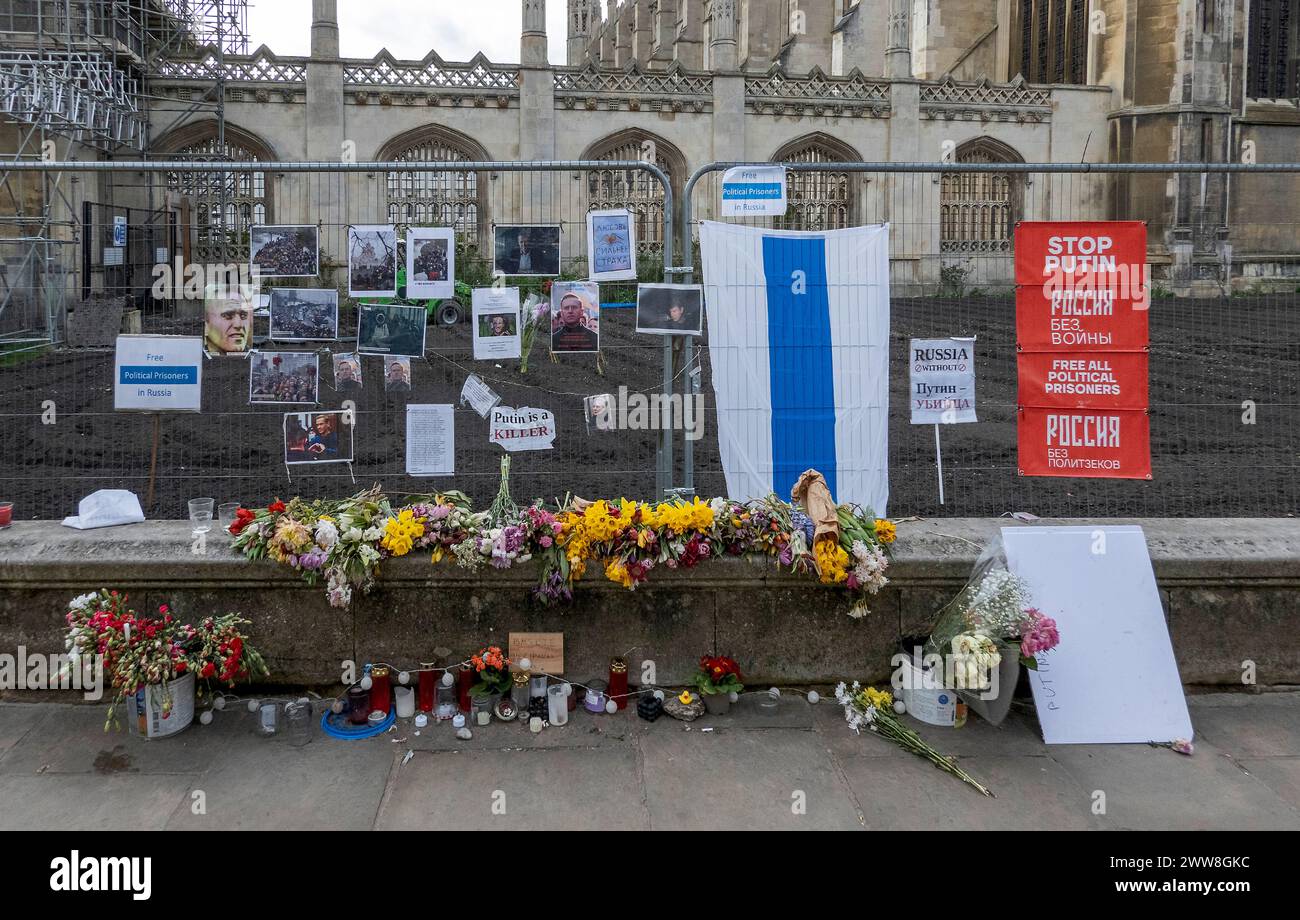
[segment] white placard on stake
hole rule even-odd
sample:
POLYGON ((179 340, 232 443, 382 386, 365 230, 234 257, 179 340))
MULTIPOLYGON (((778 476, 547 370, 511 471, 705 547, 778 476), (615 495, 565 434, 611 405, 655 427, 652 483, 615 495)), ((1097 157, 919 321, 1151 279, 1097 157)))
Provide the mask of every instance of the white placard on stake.
POLYGON ((408 404, 406 424, 406 472, 412 476, 428 476, 453 475, 455 464, 454 407, 449 404, 408 404))
POLYGON ((975 389, 974 338, 949 337, 936 339, 911 339, 909 351, 911 424, 956 424, 976 422, 975 389))
POLYGON ((1168 742, 1178 738, 1192 740, 1192 727, 1144 534, 1140 526, 1066 527, 1030 526, 1001 528, 1009 569, 1028 583, 1035 607, 1057 621, 1062 641, 1054 650, 1038 655, 1039 670, 1030 672, 1030 682, 1046 744, 1168 742))
POLYGON ((201 386, 203 355, 203 339, 199 337, 152 335, 121 335, 116 340, 114 379, 114 406, 115 410, 182 411, 197 412, 201 410, 201 386))

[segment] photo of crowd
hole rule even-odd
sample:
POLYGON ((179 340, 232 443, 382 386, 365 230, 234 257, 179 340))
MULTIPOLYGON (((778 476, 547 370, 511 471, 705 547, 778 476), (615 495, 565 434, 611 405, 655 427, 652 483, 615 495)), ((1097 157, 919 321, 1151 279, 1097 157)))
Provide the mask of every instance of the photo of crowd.
POLYGON ((255 273, 264 278, 315 277, 319 274, 318 226, 310 225, 278 226, 252 226, 250 233, 250 265, 255 273))
POLYGON ((560 274, 561 250, 559 225, 520 226, 501 226, 494 227, 494 271, 510 276, 555 276, 560 274))
POLYGON ((391 297, 396 296, 396 271, 397 248, 395 227, 391 226, 358 226, 349 228, 348 239, 349 261, 349 292, 351 296, 391 297))
POLYGON ((420 306, 360 304, 358 314, 358 352, 370 354, 391 354, 422 357, 424 352, 427 312, 420 306))
POLYGON ((317 289, 275 288, 270 292, 270 339, 278 341, 294 342, 317 341, 334 341, 338 335, 338 294, 337 290, 317 289))
POLYGON ((407 264, 407 297, 414 299, 450 297, 454 295, 454 230, 449 228, 413 228, 408 229, 406 238, 407 264))
POLYGON ((315 353, 295 352, 255 352, 250 363, 250 404, 289 404, 318 402, 318 357, 315 353))
POLYGON ((344 411, 328 411, 312 413, 287 413, 284 418, 285 463, 315 463, 352 462, 354 458, 353 431, 349 413, 344 411))

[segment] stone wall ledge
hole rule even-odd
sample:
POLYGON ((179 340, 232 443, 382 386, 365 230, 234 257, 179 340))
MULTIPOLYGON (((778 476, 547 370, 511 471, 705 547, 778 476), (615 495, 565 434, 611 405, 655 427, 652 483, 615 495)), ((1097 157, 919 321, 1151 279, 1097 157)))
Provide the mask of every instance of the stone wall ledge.
POLYGON ((653 658, 660 684, 686 682, 700 654, 715 650, 738 658, 752 683, 827 683, 847 678, 885 680, 900 635, 924 634, 938 611, 966 581, 981 549, 1001 526, 1140 524, 1145 532, 1182 677, 1187 685, 1241 685, 1243 662, 1253 662, 1261 686, 1300 684, 1300 643, 1295 639, 1300 603, 1300 521, 1293 519, 1174 519, 1016 522, 1005 518, 908 521, 901 523, 888 587, 870 601, 871 615, 856 621, 846 616, 851 601, 845 591, 821 586, 812 576, 791 574, 762 559, 717 559, 690 571, 655 570, 648 583, 631 592, 605 579, 599 566, 591 565, 571 604, 543 608, 530 600, 538 564, 471 574, 450 563, 432 566, 425 551, 382 564, 377 589, 341 610, 328 606, 323 585, 311 586, 271 560, 252 562, 230 551, 228 537, 216 529, 207 535, 205 553, 194 554, 189 522, 157 522, 82 532, 51 522, 21 522, 0 533, 0 651, 62 652, 65 606, 71 597, 103 586, 123 589, 142 613, 166 601, 180 619, 194 619, 214 612, 240 611, 252 621, 253 640, 266 656, 276 685, 333 686, 343 661, 385 661, 412 667, 441 645, 460 654, 489 642, 505 644, 511 631, 563 631, 570 675, 580 680, 601 674, 610 656, 637 647, 632 667, 653 658))
MULTIPOLYGON (((1045 519, 1029 525, 1010 519, 954 518, 900 522, 890 573, 891 581, 902 586, 965 582, 982 547, 1004 526, 1083 525, 1140 525, 1144 530, 1158 581, 1165 588, 1179 583, 1205 585, 1259 582, 1279 586, 1300 586, 1300 519, 1045 519)), ((193 585, 236 582, 308 587, 299 576, 268 560, 251 561, 229 550, 229 537, 216 528, 206 534, 205 551, 197 554, 188 521, 151 521, 81 532, 54 522, 18 522, 0 533, 0 587, 110 585, 122 580, 137 584, 160 584, 178 580, 193 585)), ((385 584, 469 584, 521 585, 534 583, 538 573, 536 563, 475 575, 446 562, 433 568, 425 551, 383 562, 380 578, 385 584)), ((706 586, 764 583, 807 584, 808 577, 780 571, 763 559, 726 559, 709 562, 692 571, 657 570, 652 577, 655 583, 706 586)), ((617 588, 592 566, 580 588, 617 588)))

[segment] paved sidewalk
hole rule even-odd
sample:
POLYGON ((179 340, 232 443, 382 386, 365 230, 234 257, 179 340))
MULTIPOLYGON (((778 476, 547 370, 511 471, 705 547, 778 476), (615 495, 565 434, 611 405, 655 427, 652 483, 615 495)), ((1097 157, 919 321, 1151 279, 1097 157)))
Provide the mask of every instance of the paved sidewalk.
POLYGON ((253 717, 241 705, 170 740, 146 742, 124 733, 103 734, 101 705, 0 704, 0 829, 527 829, 550 828, 700 829, 1300 829, 1300 693, 1196 695, 1189 699, 1197 738, 1193 757, 1147 746, 1044 746, 1031 707, 1020 705, 1000 729, 974 719, 960 730, 922 729, 922 734, 996 793, 992 800, 878 738, 853 736, 833 701, 811 706, 791 695, 775 710, 763 710, 751 694, 727 718, 702 718, 689 728, 666 717, 648 725, 630 711, 612 717, 578 712, 568 724, 533 736, 521 725, 494 724, 459 742, 446 724, 427 728, 417 737, 412 725, 370 741, 342 742, 319 735, 303 748, 253 735, 253 717), (1104 813, 1094 813, 1099 792, 1104 793, 1104 813))

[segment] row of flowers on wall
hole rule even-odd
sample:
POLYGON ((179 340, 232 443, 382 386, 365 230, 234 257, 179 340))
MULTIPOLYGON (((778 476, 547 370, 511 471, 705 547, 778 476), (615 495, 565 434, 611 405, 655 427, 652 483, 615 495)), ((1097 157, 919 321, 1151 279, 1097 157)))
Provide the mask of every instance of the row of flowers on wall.
POLYGON ((587 501, 577 497, 550 509, 540 500, 520 509, 510 500, 504 476, 501 493, 488 511, 475 511, 465 494, 450 491, 394 503, 378 486, 343 500, 278 500, 263 508, 239 510, 231 529, 234 549, 251 559, 271 559, 300 573, 311 584, 324 580, 331 605, 348 606, 356 591, 369 592, 385 560, 424 551, 434 563, 455 564, 466 570, 503 569, 538 559, 542 571, 532 594, 544 604, 572 601, 574 583, 592 566, 602 567, 605 577, 630 589, 648 581, 656 569, 692 569, 715 558, 768 557, 781 567, 844 588, 852 598, 849 614, 856 618, 868 614, 867 599, 888 583, 889 550, 897 535, 894 524, 858 507, 832 504, 820 476, 814 475, 813 517, 803 504, 785 502, 774 495, 745 503, 722 498, 667 501, 653 504, 627 499, 587 501))

